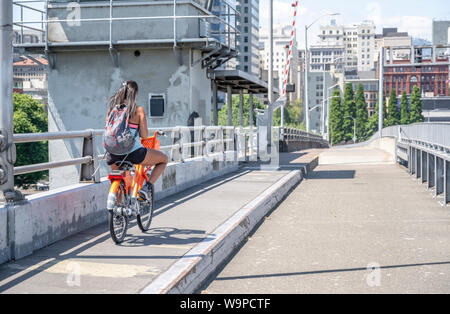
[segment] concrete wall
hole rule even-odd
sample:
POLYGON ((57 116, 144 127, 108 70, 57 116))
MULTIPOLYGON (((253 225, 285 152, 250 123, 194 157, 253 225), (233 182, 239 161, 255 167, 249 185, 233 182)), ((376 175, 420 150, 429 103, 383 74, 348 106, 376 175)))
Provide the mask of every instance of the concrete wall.
POLYGON ((288 140, 284 141, 280 141, 280 152, 294 152, 307 149, 314 148, 328 148, 328 146, 324 143, 320 144, 322 143, 307 141, 303 141, 288 140))
MULTIPOLYGON (((116 68, 106 45, 92 47, 87 43, 75 49, 53 52, 51 59, 56 61, 54 68, 50 68, 48 73, 49 131, 65 131, 104 128, 108 98, 114 94, 125 80, 135 80, 139 86, 138 104, 149 114, 149 94, 164 94, 166 102, 164 117, 152 118, 148 117, 148 125, 152 128, 186 126, 189 116, 195 111, 199 114, 203 125, 210 125, 211 113, 211 82, 201 64, 191 65, 203 56, 199 49, 189 47, 173 49, 170 41, 166 46, 149 44, 121 46, 115 47, 119 54, 119 64, 116 68), (138 57, 134 54, 137 50, 141 53, 138 57)), ((149 19, 140 21, 114 21, 113 26, 113 41, 130 40, 173 39, 173 19, 149 19)), ((51 42, 65 43, 103 41, 109 41, 109 22, 91 21, 78 24, 75 22, 51 23, 49 27, 49 38, 51 42)), ((113 10, 113 17, 136 17, 173 16, 173 3, 148 2, 137 5, 122 3, 113 10)), ((49 145, 51 161, 60 161, 81 156, 81 140, 66 140, 64 141, 51 141, 49 145)), ((77 183, 79 168, 74 166, 50 170, 50 185, 51 189, 77 183)), ((109 17, 109 0, 81 3, 80 17, 84 19, 109 17)), ((182 19, 177 22, 177 39, 199 38, 199 19, 182 19)), ((63 5, 54 3, 49 10, 50 19, 72 19, 77 17, 63 5)), ((200 15, 205 14, 188 1, 177 4, 177 15, 200 15)), ((97 145, 99 153, 103 153, 102 142, 99 138, 97 145)), ((101 174, 106 175, 107 167, 102 163, 101 174)))
MULTIPOLYGON (((182 64, 178 55, 179 51, 175 54, 172 49, 140 49, 141 55, 136 57, 133 50, 121 50, 120 55, 120 68, 114 68, 108 51, 65 52, 56 54, 56 68, 49 71, 49 131, 64 131, 79 130, 91 128, 100 129, 104 128, 107 109, 107 101, 120 87, 124 80, 135 80, 139 86, 138 102, 149 115, 149 93, 164 94, 166 98, 165 116, 161 118, 148 118, 148 126, 154 128, 176 126, 186 126, 190 114, 195 111, 199 113, 203 125, 210 125, 211 97, 211 88, 210 81, 206 76, 206 70, 199 65, 191 67, 191 61, 201 57, 200 51, 192 49, 186 49, 181 52, 182 64)), ((50 141, 50 161, 58 161, 81 156, 81 140, 66 140, 64 141, 50 141)), ((78 167, 67 167, 50 171, 50 187, 54 188, 76 183, 78 179, 78 167)), ((100 153, 103 152, 102 142, 100 137, 97 146, 100 153)), ((106 168, 102 168, 102 174, 106 175, 106 168)))
POLYGON ((372 148, 377 148, 389 153, 389 154, 394 162, 395 161, 396 153, 396 139, 391 137, 385 137, 374 140, 367 145, 367 147, 372 148))
MULTIPOLYGON (((14 205, 0 206, 0 264, 12 258, 19 259, 31 254, 36 250, 96 225, 107 221, 106 201, 110 183, 107 179, 103 179, 101 183, 95 184, 78 184, 42 193, 27 197, 26 202, 14 205), (8 206, 11 214, 7 218, 8 206), (9 229, 10 236, 6 235, 9 229)), ((218 176, 237 170, 238 164, 235 151, 212 155, 208 160, 206 157, 190 159, 183 163, 169 164, 163 175, 155 184, 155 200, 171 195, 218 176)))
POLYGON ((0 264, 10 259, 10 254, 8 245, 8 241, 7 230, 8 232, 7 223, 7 208, 5 207, 0 207, 0 264))
MULTIPOLYGON (((113 41, 128 40, 138 40, 173 39, 174 26, 172 17, 162 19, 128 20, 113 21, 112 36, 113 41)), ((49 24, 49 41, 54 42, 90 42, 109 41, 109 21, 84 21, 80 22, 54 22, 49 24)), ((123 2, 121 6, 115 6, 113 10, 113 18, 119 18, 154 17, 169 16, 173 16, 173 3, 169 2, 163 3, 156 1, 151 2, 147 1, 148 2, 137 5, 129 5, 123 2)), ((109 1, 98 1, 95 3, 81 3, 80 8, 80 15, 81 19, 100 19, 109 18, 110 14, 109 5, 109 1)), ((199 19, 190 18, 188 19, 178 19, 177 26, 177 38, 199 38, 199 19)), ((74 10, 67 10, 65 5, 52 4, 52 6, 49 10, 49 20, 71 20, 77 18, 74 10)), ((202 12, 187 1, 177 4, 177 16, 189 16, 206 15, 202 12)))

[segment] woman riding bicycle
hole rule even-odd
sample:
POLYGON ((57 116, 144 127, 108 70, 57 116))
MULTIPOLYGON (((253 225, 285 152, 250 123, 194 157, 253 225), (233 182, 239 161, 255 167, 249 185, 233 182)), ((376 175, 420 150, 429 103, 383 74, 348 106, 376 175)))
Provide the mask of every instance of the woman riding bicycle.
MULTIPOLYGON (((163 153, 157 150, 145 148, 139 139, 134 141, 134 145, 130 151, 124 155, 115 155, 108 152, 106 154, 106 161, 113 171, 119 168, 118 164, 123 161, 127 161, 133 164, 147 166, 153 165, 155 166, 151 173, 148 184, 153 185, 161 175, 167 166, 168 160, 167 156, 163 153)), ((126 81, 116 94, 109 99, 109 108, 106 120, 107 124, 109 119, 110 112, 117 106, 121 106, 123 105, 128 107, 129 117, 128 123, 133 136, 135 136, 138 131, 141 138, 148 138, 148 132, 147 121, 144 109, 140 106, 138 106, 136 101, 138 92, 138 86, 136 82, 132 81, 126 81)))

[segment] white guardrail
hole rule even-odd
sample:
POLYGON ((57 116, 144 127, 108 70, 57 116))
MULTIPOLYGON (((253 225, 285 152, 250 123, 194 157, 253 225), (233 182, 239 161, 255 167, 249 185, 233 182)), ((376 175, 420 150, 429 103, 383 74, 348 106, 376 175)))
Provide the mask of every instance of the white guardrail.
POLYGON ((383 129, 382 133, 383 137, 393 137, 397 139, 396 155, 398 162, 407 165, 409 174, 413 175, 423 183, 427 183, 427 188, 432 190, 435 197, 443 196, 443 204, 450 204, 450 123, 417 123, 419 124, 393 126, 383 129))
MULTIPOLYGON (((228 151, 236 151, 238 160, 247 160, 252 158, 256 158, 258 152, 257 147, 257 128, 244 128, 221 126, 194 126, 192 127, 179 127, 155 129, 149 129, 149 135, 153 135, 155 131, 161 131, 165 133, 165 136, 157 136, 161 143, 160 150, 166 153, 170 162, 182 162, 188 159, 216 153, 224 153, 228 151)), ((81 165, 80 176, 80 182, 99 182, 100 178, 96 171, 101 160, 104 159, 105 153, 99 153, 97 148, 98 138, 102 136, 104 131, 90 129, 81 131, 55 132, 24 134, 14 134, 13 138, 14 144, 24 143, 82 138, 83 142, 82 156, 66 160, 14 167, 14 175, 24 174, 66 166, 81 165)))
MULTIPOLYGON (((258 128, 254 127, 248 128, 229 126, 201 126, 181 127, 149 129, 149 136, 153 135, 155 131, 162 131, 166 135, 157 137, 161 143, 160 150, 167 154, 170 163, 181 163, 189 159, 209 156, 219 153, 236 152, 237 161, 257 161, 260 153, 259 144, 258 128)), ((14 134, 13 139, 15 144, 56 140, 82 139, 82 145, 81 156, 65 160, 28 165, 14 167, 14 175, 18 175, 52 169, 60 167, 80 165, 80 182, 100 182, 99 166, 105 155, 101 143, 104 130, 98 129, 88 129, 86 130, 76 131, 18 134, 14 134)), ((291 128, 276 128, 278 133, 282 135, 281 140, 290 140, 320 142, 324 141, 320 136, 291 128)))

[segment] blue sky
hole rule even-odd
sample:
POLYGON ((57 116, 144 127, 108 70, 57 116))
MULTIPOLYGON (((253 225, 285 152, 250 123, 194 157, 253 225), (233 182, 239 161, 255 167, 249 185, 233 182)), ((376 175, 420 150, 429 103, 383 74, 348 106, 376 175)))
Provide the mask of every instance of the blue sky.
MULTIPOLYGON (((429 0, 425 1, 411 0, 343 0, 339 1, 333 0, 304 0, 299 2, 299 14, 297 18, 298 34, 297 38, 301 47, 303 46, 304 36, 304 25, 309 24, 322 15, 326 13, 340 13, 341 15, 332 18, 336 19, 338 24, 351 25, 358 23, 364 20, 373 20, 377 27, 377 32, 381 33, 382 27, 398 27, 400 32, 406 31, 416 37, 420 37, 431 40, 431 25, 433 19, 450 19, 450 2, 447 0, 429 0)), ((290 25, 292 18, 292 13, 291 3, 295 0, 274 0, 274 23, 281 23, 284 25, 290 25)), ((268 10, 269 0, 260 0, 260 23, 263 28, 267 27, 269 14, 268 10)), ((312 28, 308 38, 317 38, 320 24, 327 24, 331 21, 329 17, 325 17, 315 24, 312 28)))
MULTIPOLYGON (((366 20, 373 20, 377 27, 377 31, 380 32, 382 27, 398 27, 400 31, 406 31, 415 37, 420 37, 431 40, 431 24, 433 19, 450 19, 450 0, 375 0, 304 0, 299 2, 299 13, 297 19, 299 47, 302 47, 304 40, 304 25, 309 24, 320 16, 326 13, 340 13, 340 16, 334 17, 339 24, 350 25, 366 20)), ((293 12, 291 5, 294 0, 274 0, 274 23, 278 23, 284 25, 291 25, 293 12)), ((269 5, 269 0, 260 0, 260 26, 264 28, 268 27, 269 5)), ((309 36, 312 44, 316 40, 319 30, 320 24, 326 24, 330 22, 330 18, 325 17, 315 24, 310 31, 309 36)), ((18 18, 17 9, 14 15, 18 18)), ((33 18, 41 18, 34 15, 33 18)), ((31 16, 27 12, 26 16, 31 16)))

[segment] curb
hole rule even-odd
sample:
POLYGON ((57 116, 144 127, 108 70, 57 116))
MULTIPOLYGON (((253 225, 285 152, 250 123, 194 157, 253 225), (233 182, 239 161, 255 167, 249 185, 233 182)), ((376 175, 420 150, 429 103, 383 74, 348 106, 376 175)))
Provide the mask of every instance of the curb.
POLYGON ((234 251, 268 212, 274 208, 291 190, 297 184, 304 178, 302 170, 295 170, 290 172, 275 183, 242 208, 230 218, 218 227, 202 241, 185 254, 181 259, 176 262, 166 271, 159 276, 151 283, 140 291, 141 294, 193 294, 204 282, 234 251))

